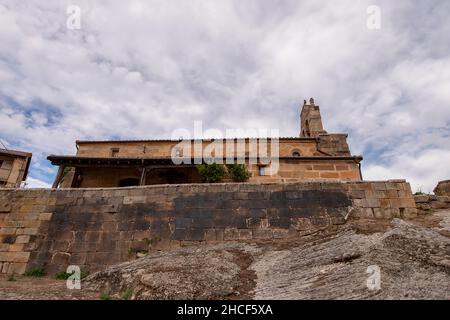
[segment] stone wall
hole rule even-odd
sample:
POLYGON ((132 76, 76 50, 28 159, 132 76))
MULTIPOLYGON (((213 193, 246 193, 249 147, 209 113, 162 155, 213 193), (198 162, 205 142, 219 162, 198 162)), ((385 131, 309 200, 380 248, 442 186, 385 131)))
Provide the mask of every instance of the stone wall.
POLYGON ((443 209, 450 209, 450 196, 442 196, 427 194, 423 194, 419 195, 414 195, 414 201, 415 199, 417 209, 419 214, 425 214, 433 212, 434 210, 443 209))
POLYGON ((257 184, 243 183, 146 186, 145 187, 97 189, 0 189, 0 269, 2 273, 22 273, 28 268, 43 266, 51 273, 62 271, 70 264, 80 265, 83 270, 92 271, 114 263, 133 259, 151 250, 161 250, 187 245, 226 241, 265 241, 276 238, 286 238, 311 233, 323 228, 343 224, 349 219, 390 219, 394 217, 410 217, 417 213, 409 184, 401 179, 383 182, 319 182, 257 184))
MULTIPOLYGON (((78 141, 78 147, 76 155, 81 157, 112 157, 112 149, 117 149, 116 157, 133 157, 146 158, 171 157, 173 148, 185 146, 184 156, 189 149, 192 157, 202 157, 204 150, 211 147, 211 143, 214 142, 218 150, 222 150, 224 158, 228 156, 248 156, 252 154, 257 155, 258 145, 257 139, 247 139, 240 139, 224 140, 221 144, 217 141, 211 140, 203 140, 201 148, 194 148, 194 141, 184 141, 184 145, 180 145, 180 141, 163 140, 137 141, 78 141), (226 146, 227 141, 229 143, 233 142, 234 147, 230 149, 226 146)), ((327 155, 341 156, 345 155, 350 157, 350 152, 346 140, 347 134, 325 134, 317 138, 309 138, 305 137, 293 138, 279 138, 277 142, 279 157, 292 156, 293 152, 297 151, 303 156, 323 156, 325 151, 327 155)), ((272 145, 271 140, 267 139, 267 152, 270 156, 272 145)))
MULTIPOLYGON (((277 173, 270 175, 261 176, 259 170, 259 166, 255 164, 248 165, 248 169, 251 175, 250 179, 250 183, 288 182, 311 181, 322 179, 324 181, 357 181, 361 179, 358 163, 351 159, 304 160, 296 159, 280 159, 277 173)), ((103 188, 118 187, 122 179, 133 178, 139 181, 142 173, 140 168, 136 166, 135 168, 93 167, 87 167, 77 168, 77 173, 83 176, 79 187, 84 188, 102 187, 103 188)), ((147 172, 145 182, 147 185, 167 183, 167 179, 158 175, 151 167, 147 167, 147 172)), ((185 171, 185 183, 201 181, 194 166, 192 168, 196 172, 185 171)), ((65 187, 72 186, 72 181, 74 174, 69 172, 68 177, 61 182, 60 187, 65 187)), ((169 169, 175 171, 177 167, 169 169)), ((270 170, 270 165, 266 170, 270 170)))

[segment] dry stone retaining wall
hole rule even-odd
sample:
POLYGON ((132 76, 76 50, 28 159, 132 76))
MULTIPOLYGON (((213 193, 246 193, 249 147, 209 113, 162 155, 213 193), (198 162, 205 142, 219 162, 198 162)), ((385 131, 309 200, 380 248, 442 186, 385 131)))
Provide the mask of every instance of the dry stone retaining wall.
POLYGON ((419 214, 426 214, 438 209, 450 209, 450 196, 442 196, 426 194, 422 194, 418 195, 414 195, 414 201, 415 199, 417 209, 419 214))
POLYGON ((226 241, 255 241, 282 238, 311 233, 319 229, 345 223, 347 219, 390 219, 394 217, 408 217, 416 214, 416 208, 409 184, 402 180, 372 182, 318 182, 253 184, 249 183, 169 185, 123 188, 91 189, 0 189, 0 269, 2 273, 22 273, 27 269, 44 265, 50 273, 64 270, 70 264, 79 265, 84 270, 93 271, 108 265, 132 259, 151 250, 162 250, 186 245, 226 241))

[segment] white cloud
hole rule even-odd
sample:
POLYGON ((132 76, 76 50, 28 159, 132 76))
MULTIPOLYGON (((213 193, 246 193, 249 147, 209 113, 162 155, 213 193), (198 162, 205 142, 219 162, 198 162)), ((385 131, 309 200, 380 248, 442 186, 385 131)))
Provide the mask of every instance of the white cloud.
POLYGON ((27 188, 51 188, 51 184, 45 182, 38 179, 32 178, 33 177, 28 177, 26 181, 25 186, 27 188))
POLYGON ((443 180, 443 177, 450 177, 450 150, 443 150, 435 149, 433 150, 427 150, 421 154, 416 158, 406 155, 402 157, 395 158, 393 162, 386 166, 378 165, 372 165, 366 168, 363 175, 364 179, 369 180, 382 180, 399 178, 406 179, 411 185, 412 191, 420 191, 430 193, 432 192, 438 181, 443 180))
POLYGON ((279 128, 281 136, 296 136, 299 131, 299 108, 303 100, 313 95, 321 106, 325 126, 328 131, 349 132, 350 145, 354 153, 366 155, 362 174, 377 177, 403 176, 425 187, 450 177, 449 171, 429 164, 433 154, 445 154, 450 148, 450 53, 450 44, 445 40, 450 32, 449 2, 433 1, 425 3, 379 1, 383 26, 377 31, 366 29, 367 7, 372 2, 343 0, 338 3, 319 1, 141 1, 76 1, 82 11, 81 30, 67 30, 66 25, 66 8, 70 1, 24 1, 0 0, 0 137, 13 146, 34 151, 31 175, 51 182, 46 154, 75 153, 74 140, 81 139, 169 137, 176 128, 192 128, 194 120, 203 120, 205 128, 261 127, 279 128))

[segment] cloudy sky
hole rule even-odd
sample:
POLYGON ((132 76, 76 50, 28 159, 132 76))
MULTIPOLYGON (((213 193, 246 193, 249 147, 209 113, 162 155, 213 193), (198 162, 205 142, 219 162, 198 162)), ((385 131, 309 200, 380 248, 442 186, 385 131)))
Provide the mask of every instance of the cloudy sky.
POLYGON ((7 147, 32 151, 33 159, 28 181, 28 186, 45 186, 52 182, 56 171, 45 158, 50 154, 75 154, 75 139, 170 138, 174 129, 193 128, 193 120, 202 120, 205 128, 279 128, 281 136, 297 136, 299 129, 299 110, 304 100, 312 96, 321 107, 325 128, 330 132, 348 132, 352 153, 363 155, 363 175, 365 179, 406 178, 415 190, 431 191, 438 180, 450 179, 450 1, 298 1, 247 0, 243 1, 210 0, 206 1, 63 1, 57 0, 35 1, 0 0, 0 138, 7 147), (81 29, 67 29, 67 5, 78 5, 81 10, 81 29), (376 4, 381 11, 381 29, 369 29, 367 7, 376 4))

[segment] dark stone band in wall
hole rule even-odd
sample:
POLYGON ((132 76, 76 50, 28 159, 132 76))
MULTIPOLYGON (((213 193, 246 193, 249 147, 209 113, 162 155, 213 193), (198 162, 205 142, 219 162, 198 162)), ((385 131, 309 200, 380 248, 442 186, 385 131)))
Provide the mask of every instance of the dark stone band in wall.
POLYGON ((0 190, 0 217, 2 224, 0 239, 2 243, 0 254, 1 272, 7 272, 45 265, 49 272, 62 271, 68 264, 75 264, 92 271, 107 265, 132 259, 151 250, 162 250, 192 243, 207 243, 221 241, 254 241, 288 237, 311 233, 321 228, 342 224, 348 219, 382 219, 415 214, 415 206, 409 185, 403 181, 382 182, 355 182, 349 183, 325 182, 256 184, 240 184, 184 185, 107 189, 0 190), (18 236, 24 244, 17 243, 18 236))

